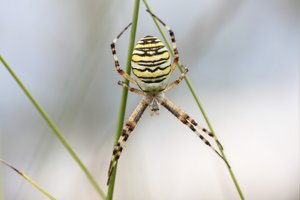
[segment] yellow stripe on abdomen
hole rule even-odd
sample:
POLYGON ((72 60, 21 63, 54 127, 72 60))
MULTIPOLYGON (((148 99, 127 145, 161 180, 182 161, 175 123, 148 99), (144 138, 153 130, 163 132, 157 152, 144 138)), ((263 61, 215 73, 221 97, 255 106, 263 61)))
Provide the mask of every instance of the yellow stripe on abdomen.
POLYGON ((158 43, 137 43, 135 47, 135 48, 139 49, 137 48, 151 48, 160 46, 164 46, 165 45, 161 42, 156 42, 158 43))
POLYGON ((169 58, 169 54, 166 50, 164 53, 157 55, 156 55, 154 51, 153 55, 142 55, 134 54, 132 57, 132 61, 135 62, 157 62, 163 60, 165 60, 169 58))
POLYGON ((134 74, 137 78, 152 78, 154 79, 158 77, 165 76, 163 75, 168 75, 171 71, 171 66, 170 66, 163 69, 157 68, 153 71, 145 70, 146 71, 141 71, 137 69, 134 69, 132 70, 134 74))

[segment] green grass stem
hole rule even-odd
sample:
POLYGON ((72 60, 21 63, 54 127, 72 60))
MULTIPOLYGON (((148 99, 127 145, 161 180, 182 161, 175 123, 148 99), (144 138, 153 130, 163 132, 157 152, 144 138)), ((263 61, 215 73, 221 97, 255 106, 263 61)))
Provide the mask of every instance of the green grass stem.
POLYGON ((92 185, 103 199, 107 198, 106 197, 105 194, 98 184, 97 183, 94 178, 74 151, 68 143, 67 141, 61 132, 58 128, 46 113, 43 109, 37 102, 34 98, 29 91, 21 81, 12 69, 0 54, 0 59, 3 64, 18 84, 40 114, 52 130, 53 132, 67 150, 85 174, 92 185))
POLYGON ((35 187, 42 193, 50 199, 52 200, 56 200, 56 198, 54 197, 48 192, 44 189, 38 184, 28 176, 24 173, 19 170, 10 164, 5 161, 1 159, 0 158, 0 162, 7 166, 16 172, 31 184, 35 187))
MULTIPOLYGON (((132 24, 129 43, 127 59, 126 68, 126 73, 130 75, 131 71, 131 59, 134 46, 138 19, 139 8, 140 0, 135 0, 133 14, 132 20, 132 24)), ((122 94, 120 104, 119 114, 118 116, 117 127, 115 135, 115 144, 116 144, 121 134, 122 129, 123 127, 126 108, 128 92, 128 90, 124 88, 122 90, 122 94)), ((111 200, 113 199, 113 195, 115 182, 117 168, 117 164, 112 173, 111 179, 109 184, 107 196, 106 200, 111 200)), ((128 80, 124 79, 126 80, 124 80, 126 84, 129 84, 128 80)))
MULTIPOLYGON (((198 97, 188 77, 186 76, 184 79, 197 104, 210 130, 213 134, 214 139, 217 140, 217 137, 210 122, 206 113, 204 110, 203 106, 202 106, 198 97)), ((243 200, 245 199, 241 189, 237 180, 233 172, 232 168, 228 165, 227 165, 226 165, 233 181, 238 192, 241 200, 243 200)), ((153 20, 159 31, 162 37, 173 57, 174 57, 174 53, 172 48, 166 37, 164 33, 160 27, 159 23, 153 16, 153 20)), ((224 150, 221 145, 217 143, 217 145, 225 161, 226 162, 229 164, 229 163, 225 155, 224 150)), ((152 12, 150 7, 146 0, 143 0, 144 3, 147 9, 151 12, 152 12)), ((178 65, 179 69, 181 72, 182 73, 184 69, 182 65, 179 61, 178 65)))

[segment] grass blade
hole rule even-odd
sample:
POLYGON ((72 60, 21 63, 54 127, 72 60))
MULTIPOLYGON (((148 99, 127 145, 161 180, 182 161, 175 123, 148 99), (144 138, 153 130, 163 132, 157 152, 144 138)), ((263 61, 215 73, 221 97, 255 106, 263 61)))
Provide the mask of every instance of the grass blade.
POLYGON ((21 81, 12 69, 0 54, 0 59, 3 64, 18 84, 40 114, 52 130, 53 132, 67 150, 79 166, 83 172, 84 172, 88 179, 99 194, 104 200, 105 198, 105 194, 91 174, 85 166, 72 148, 68 143, 58 128, 42 108, 37 102, 34 98, 29 91, 21 81))
MULTIPOLYGON (((136 33, 138 17, 140 0, 135 0, 133 14, 131 31, 130 36, 130 40, 128 50, 127 60, 126 67, 126 73, 130 75, 131 71, 131 59, 134 46, 136 33)), ((116 132, 115 137, 115 144, 116 144, 121 134, 122 129, 123 127, 127 101, 128 91, 127 89, 123 88, 122 91, 119 113, 116 132)), ((113 198, 114 187, 116 175, 117 168, 117 164, 113 171, 109 185, 108 190, 107 196, 106 200, 112 200, 113 198)), ((127 84, 129 84, 127 80, 123 81, 127 84)))
POLYGON ((50 199, 52 200, 56 200, 56 198, 54 197, 49 193, 45 190, 33 180, 28 176, 24 173, 19 170, 10 164, 5 161, 1 159, 0 158, 0 162, 7 166, 16 172, 31 184, 35 187, 46 196, 50 199))
MULTIPOLYGON (((184 79, 198 106, 210 130, 213 134, 214 139, 217 140, 218 140, 216 135, 210 122, 204 110, 203 106, 202 106, 198 97, 188 77, 186 75, 184 79)), ((228 163, 227 165, 226 165, 233 181, 238 192, 241 200, 243 200, 245 199, 241 189, 237 180, 234 174, 225 155, 224 150, 220 144, 218 142, 217 144, 218 148, 220 151, 226 163, 228 163)), ((170 44, 167 39, 159 24, 155 18, 153 18, 153 20, 159 31, 162 37, 169 50, 173 56, 174 58, 174 53, 172 49, 170 44)), ((147 9, 151 12, 152 12, 150 7, 146 0, 143 0, 144 3, 147 9)), ((182 73, 184 69, 182 65, 179 61, 178 66, 178 67, 181 72, 182 73)))

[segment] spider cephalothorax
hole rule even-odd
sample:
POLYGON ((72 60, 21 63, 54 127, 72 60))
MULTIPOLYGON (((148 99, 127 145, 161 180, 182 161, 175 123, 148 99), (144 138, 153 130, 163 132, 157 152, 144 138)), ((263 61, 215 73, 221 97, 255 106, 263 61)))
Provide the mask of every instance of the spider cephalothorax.
MULTIPOLYGON (((147 107, 149 107, 152 113, 158 114, 161 105, 171 112, 176 117, 183 123, 189 127, 199 138, 222 158, 226 162, 222 156, 218 152, 200 132, 204 133, 213 138, 213 134, 206 129, 197 124, 198 123, 181 109, 165 97, 164 92, 179 84, 183 79, 188 71, 187 67, 176 81, 169 84, 169 78, 171 74, 176 67, 179 59, 179 55, 176 46, 175 37, 173 31, 163 22, 159 18, 149 11, 147 10, 150 14, 162 24, 168 31, 171 38, 173 48, 174 56, 173 62, 171 62, 170 54, 164 44, 156 37, 148 35, 140 39, 137 43, 132 54, 131 64, 132 66, 132 71, 135 77, 133 78, 122 70, 119 63, 115 48, 115 45, 120 36, 124 33, 131 24, 131 23, 113 40, 111 47, 116 69, 120 75, 130 82, 137 85, 141 90, 129 86, 125 83, 120 81, 117 83, 132 92, 142 95, 144 97, 133 112, 124 126, 120 137, 114 148, 109 168, 107 185, 109 183, 112 172, 117 163, 124 146, 124 144, 135 127, 147 107)), ((220 146, 220 142, 215 138, 214 139, 220 146)))
POLYGON ((156 115, 159 114, 160 105, 163 100, 165 97, 164 93, 162 92, 158 93, 157 93, 153 95, 154 94, 146 94, 144 98, 144 100, 148 103, 151 113, 151 115, 156 114, 156 115))

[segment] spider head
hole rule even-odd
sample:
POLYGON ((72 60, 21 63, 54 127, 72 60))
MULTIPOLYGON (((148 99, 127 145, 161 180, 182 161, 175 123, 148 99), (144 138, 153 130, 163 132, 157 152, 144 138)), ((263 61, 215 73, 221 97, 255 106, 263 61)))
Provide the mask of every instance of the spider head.
POLYGON ((144 99, 145 99, 148 104, 149 104, 150 112, 151 116, 155 115, 153 114, 157 115, 159 114, 160 106, 161 103, 164 98, 164 93, 162 92, 160 92, 156 94, 147 94, 144 99))

